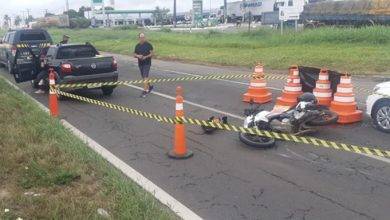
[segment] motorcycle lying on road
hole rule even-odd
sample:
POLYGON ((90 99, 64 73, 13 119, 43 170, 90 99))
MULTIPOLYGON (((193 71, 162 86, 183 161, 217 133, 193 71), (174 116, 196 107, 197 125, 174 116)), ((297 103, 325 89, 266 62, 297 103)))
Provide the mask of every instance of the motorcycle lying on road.
MULTIPOLYGON (((313 133, 317 131, 316 127, 321 126, 329 125, 337 123, 338 117, 337 113, 330 111, 328 107, 319 105, 315 96, 310 93, 305 93, 298 98, 298 104, 288 110, 281 113, 275 113, 263 110, 259 110, 259 105, 255 108, 247 109, 245 111, 246 118, 244 122, 244 128, 256 128, 260 130, 297 135, 305 135, 313 133)), ((262 148, 271 147, 275 145, 275 139, 271 137, 260 136, 241 132, 239 135, 239 139, 246 144, 253 147, 262 148)))

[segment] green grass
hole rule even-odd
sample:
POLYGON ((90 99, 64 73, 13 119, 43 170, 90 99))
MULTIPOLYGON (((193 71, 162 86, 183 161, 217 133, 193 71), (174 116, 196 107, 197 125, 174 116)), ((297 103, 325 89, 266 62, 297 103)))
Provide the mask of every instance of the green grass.
MULTIPOLYGON (((195 62, 228 65, 246 66, 250 67, 260 61, 270 69, 284 69, 293 64, 321 67, 326 67, 355 74, 390 73, 390 67, 388 63, 390 59, 390 28, 380 26, 361 28, 325 28, 310 30, 306 30, 296 33, 288 30, 282 37, 279 32, 271 29, 259 29, 250 33, 246 32, 224 33, 213 31, 198 33, 184 33, 157 31, 147 31, 148 38, 154 45, 158 58, 163 59, 181 60, 195 62)), ((69 30, 65 29, 51 29, 50 32, 56 42, 60 41, 62 35, 66 33, 72 37, 71 42, 92 42, 99 50, 110 52, 131 55, 137 40, 137 30, 99 29, 69 30)))
POLYGON ((97 212, 97 208, 102 208, 108 212, 112 219, 178 219, 173 213, 134 183, 109 164, 102 158, 87 147, 82 141, 78 139, 62 126, 58 120, 52 119, 45 113, 38 108, 36 104, 12 88, 0 78, 0 179, 0 219, 15 219, 19 217, 26 219, 103 219, 97 212), (4 212, 7 208, 10 212, 4 212))

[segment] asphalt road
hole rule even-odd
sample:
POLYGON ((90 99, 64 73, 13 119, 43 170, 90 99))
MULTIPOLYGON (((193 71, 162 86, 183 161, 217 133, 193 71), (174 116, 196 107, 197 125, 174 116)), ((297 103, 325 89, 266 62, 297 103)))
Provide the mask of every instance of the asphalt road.
MULTIPOLYGON (((383 161, 352 153, 344 152, 287 142, 278 142, 276 147, 268 150, 258 150, 247 147, 239 141, 237 133, 219 131, 212 135, 203 134, 202 130, 195 126, 187 126, 187 146, 195 153, 192 159, 176 161, 168 158, 166 154, 172 145, 173 126, 133 116, 73 100, 67 99, 60 102, 60 115, 65 119, 144 175, 202 217, 206 219, 390 219, 390 171, 389 160, 383 161)), ((100 90, 81 91, 76 93, 86 96, 154 113, 170 116, 174 115, 174 105, 175 87, 180 84, 184 89, 186 115, 195 118, 206 119, 212 115, 227 114, 231 123, 242 125, 243 110, 249 106, 241 102, 241 97, 247 88, 247 80, 219 80, 156 84, 154 93, 144 99, 139 97, 141 92, 140 88, 135 86, 119 86, 111 97, 103 97, 100 90)), ((364 146, 376 146, 390 150, 389 142, 390 136, 373 129, 369 119, 365 118, 364 122, 346 126, 334 126, 325 128, 319 132, 317 137, 364 146)), ((230 73, 250 73, 249 69, 230 67, 217 67, 162 61, 154 61, 152 77, 174 77, 191 74, 230 73)), ((138 69, 133 58, 119 55, 115 55, 118 60, 121 80, 139 79, 138 69)), ((47 106, 47 95, 35 95, 28 82, 18 86, 47 106)), ((274 99, 279 95, 284 82, 280 80, 269 80, 274 99)), ((380 80, 357 78, 353 82, 362 87, 371 88, 380 80)), ((357 94, 359 105, 363 109, 366 94, 357 94)), ((264 109, 271 109, 274 103, 264 105, 264 109)), ((3 70, 1 74, 12 80, 3 70)))

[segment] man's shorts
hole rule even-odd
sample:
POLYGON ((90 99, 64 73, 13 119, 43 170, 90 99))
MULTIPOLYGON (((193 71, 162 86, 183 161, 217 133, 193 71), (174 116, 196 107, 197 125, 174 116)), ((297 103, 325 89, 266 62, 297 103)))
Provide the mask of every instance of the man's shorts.
POLYGON ((149 77, 149 73, 150 71, 151 65, 139 65, 139 67, 142 79, 143 78, 147 78, 149 77))

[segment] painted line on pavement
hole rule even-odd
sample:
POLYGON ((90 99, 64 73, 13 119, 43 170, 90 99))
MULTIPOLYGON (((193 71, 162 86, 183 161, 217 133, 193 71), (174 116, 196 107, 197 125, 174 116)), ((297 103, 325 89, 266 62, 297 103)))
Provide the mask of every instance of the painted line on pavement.
MULTIPOLYGON (((197 107, 201 108, 214 112, 228 116, 238 119, 242 120, 246 119, 244 117, 227 112, 223 111, 210 107, 195 103, 190 101, 184 100, 184 103, 197 107)), ((150 93, 172 100, 176 100, 176 97, 171 96, 169 95, 154 91, 153 91, 150 93)), ((130 84, 125 84, 127 86, 141 91, 145 90, 143 88, 130 84)))
MULTIPOLYGON (((176 71, 164 69, 160 69, 154 68, 155 70, 159 70, 167 72, 171 72, 177 74, 183 75, 196 76, 202 76, 199 74, 195 74, 183 72, 176 71)), ((223 79, 219 79, 218 81, 222 81, 231 83, 238 84, 242 85, 249 86, 249 83, 247 83, 236 81, 223 79)), ((275 88, 276 87, 271 87, 267 86, 267 88, 277 91, 283 91, 283 89, 275 88)), ((365 104, 366 103, 357 101, 358 104, 365 106, 365 104)))
POLYGON ((90 138, 65 120, 61 120, 62 124, 71 131, 82 140, 93 150, 100 155, 115 167, 121 171, 139 185, 146 191, 150 193, 158 200, 169 208, 177 215, 183 219, 193 220, 202 219, 201 217, 196 214, 188 208, 166 192, 144 176, 117 157, 105 148, 92 139, 90 138))
MULTIPOLYGON (((216 109, 199 104, 187 101, 185 101, 185 103, 198 107, 211 111, 223 114, 229 115, 229 116, 237 118, 242 119, 242 117, 235 115, 231 113, 226 112, 216 109)), ((383 162, 390 163, 390 159, 384 158, 380 158, 376 156, 361 153, 357 153, 364 156, 365 156, 382 161, 383 162)), ((153 91, 152 90, 152 94, 153 94, 172 100, 176 100, 176 98, 172 96, 165 94, 153 91)), ((131 85, 125 85, 127 86, 138 90, 143 91, 143 88, 137 86, 131 85)))
MULTIPOLYGON (((170 72, 181 75, 196 76, 203 76, 199 74, 194 74, 190 73, 175 71, 171 70, 161 69, 154 68, 155 70, 159 70, 167 72, 170 72)), ((230 80, 220 79, 217 81, 221 81, 237 84, 249 86, 249 83, 247 83, 236 81, 230 80)), ((272 87, 267 87, 267 88, 278 91, 282 91, 283 90, 278 88, 272 87)))
MULTIPOLYGON (((177 200, 147 178, 117 157, 105 148, 82 132, 64 119, 61 119, 61 124, 68 129, 76 136, 86 143, 88 147, 95 151, 97 153, 122 172, 128 177, 142 187, 146 191, 150 193, 158 200, 165 205, 181 218, 191 220, 201 220, 202 218, 195 213, 177 200)), ((39 106, 39 108, 49 114, 49 109, 17 86, 4 77, 0 76, 3 79, 11 86, 24 95, 30 99, 39 106)))

